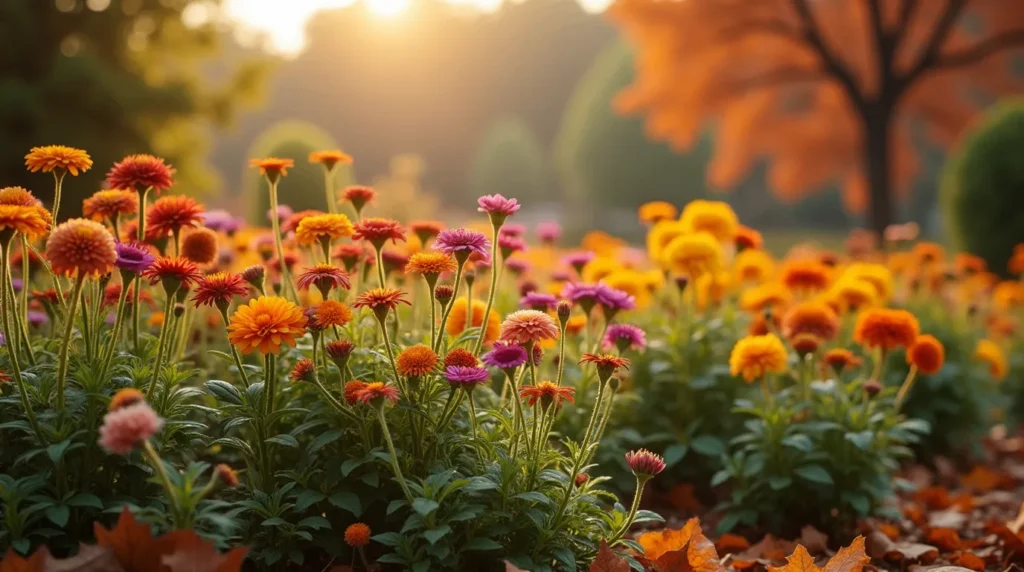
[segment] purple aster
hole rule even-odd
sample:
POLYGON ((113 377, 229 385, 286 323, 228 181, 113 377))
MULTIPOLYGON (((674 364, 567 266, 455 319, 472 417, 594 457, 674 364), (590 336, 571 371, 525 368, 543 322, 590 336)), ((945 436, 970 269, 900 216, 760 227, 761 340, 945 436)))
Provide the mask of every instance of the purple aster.
POLYGON ((207 211, 201 214, 204 225, 211 230, 223 232, 231 234, 238 230, 242 226, 242 221, 227 211, 222 209, 214 209, 216 210, 207 211))
POLYGON ((526 244, 520 237, 504 234, 499 234, 498 241, 498 245, 503 257, 508 257, 515 252, 524 251, 526 248, 526 244))
POLYGON ((150 252, 147 246, 134 242, 129 243, 119 242, 115 245, 117 257, 115 262, 115 266, 123 271, 138 273, 145 271, 155 261, 155 257, 150 252))
POLYGON ((529 262, 523 259, 517 258, 512 258, 505 261, 505 267, 511 272, 517 275, 527 272, 530 268, 529 262))
POLYGON ((598 284, 578 283, 570 282, 565 285, 561 293, 561 297, 569 301, 582 307, 585 313, 589 314, 590 310, 598 303, 598 284))
POLYGON ((471 254, 475 253, 489 259, 488 251, 491 246, 490 240, 482 233, 462 228, 456 229, 447 229, 440 232, 435 239, 433 247, 437 250, 464 260, 471 254))
POLYGON ((558 302, 557 297, 551 294, 542 292, 529 292, 520 299, 520 306, 527 307, 531 309, 544 311, 554 309, 558 302))
MULTIPOLYGON (((279 221, 283 220, 291 216, 294 212, 290 206, 286 205, 278 205, 276 214, 279 221)), ((272 220, 274 215, 273 210, 267 210, 267 216, 268 220, 272 220)))
POLYGON ((556 242, 561 237, 562 231, 561 226, 556 222, 550 221, 546 221, 538 224, 536 231, 537 236, 542 242, 550 244, 556 242))
POLYGON ((623 290, 613 288, 603 283, 598 283, 596 287, 598 303, 603 307, 606 313, 622 310, 630 310, 635 308, 635 298, 623 290))
POLYGON ((475 386, 484 382, 489 378, 489 374, 486 368, 482 367, 462 366, 448 366, 445 371, 445 375, 450 385, 461 387, 471 391, 475 386))
POLYGON ((574 268, 577 272, 581 271, 583 267, 593 259, 596 255, 591 251, 575 251, 567 254, 562 258, 562 262, 574 268))
POLYGON ((20 292, 23 287, 23 280, 19 278, 13 278, 11 279, 13 290, 16 292, 20 292))
POLYGON ((506 198, 500 194, 482 196, 478 200, 478 212, 486 212, 490 217, 492 222, 499 224, 503 223, 505 219, 515 213, 520 209, 520 205, 516 199, 512 198, 506 198))
POLYGON ((629 349, 641 350, 645 348, 647 344, 645 332, 640 328, 636 326, 625 324, 613 324, 608 327, 602 342, 605 349, 609 350, 616 347, 620 352, 629 349))
POLYGON ((503 228, 499 231, 499 235, 505 235, 520 238, 524 236, 526 232, 526 228, 523 224, 512 223, 501 227, 503 228))
POLYGON ((38 327, 44 324, 48 321, 48 317, 46 313, 34 310, 29 310, 27 314, 27 320, 30 325, 34 327, 38 327))
POLYGON ((557 282, 566 282, 571 280, 572 276, 570 272, 566 270, 557 270, 552 272, 551 279, 557 282))
POLYGON ((527 352, 521 345, 501 342, 496 342, 492 350, 481 357, 484 364, 504 370, 515 369, 527 361, 527 352))

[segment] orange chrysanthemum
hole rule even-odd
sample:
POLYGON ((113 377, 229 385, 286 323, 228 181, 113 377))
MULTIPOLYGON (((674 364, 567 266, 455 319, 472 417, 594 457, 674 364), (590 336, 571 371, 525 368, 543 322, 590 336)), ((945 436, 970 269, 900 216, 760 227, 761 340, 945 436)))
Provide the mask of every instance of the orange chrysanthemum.
POLYGON ((351 380, 345 384, 343 391, 345 402, 351 405, 357 403, 359 393, 363 391, 368 384, 365 382, 358 380, 351 380))
POLYGON ((772 373, 781 373, 786 371, 788 358, 787 351, 779 338, 772 333, 760 336, 748 336, 741 339, 734 346, 729 359, 730 371, 733 376, 742 376, 748 383, 772 373))
POLYGON ((235 296, 246 296, 249 291, 248 283, 240 274, 228 272, 219 272, 199 278, 195 291, 195 295, 192 299, 196 306, 206 305, 213 306, 226 310, 235 296))
POLYGON ((71 147, 60 145, 48 145, 50 146, 33 147, 25 157, 25 164, 30 172, 67 172, 74 176, 91 168, 93 162, 86 151, 71 147))
POLYGON ((207 228, 197 228, 186 233, 182 239, 180 255, 202 265, 209 265, 216 261, 218 254, 218 245, 217 234, 213 231, 207 228))
POLYGON ((922 373, 931 375, 940 371, 944 363, 945 356, 944 347, 940 341, 933 336, 929 335, 920 335, 908 349, 906 355, 907 363, 914 366, 922 373))
POLYGON ((287 169, 294 166, 294 162, 292 159, 271 157, 260 159, 250 159, 250 165, 254 167, 258 167, 261 175, 265 176, 271 183, 276 183, 279 178, 287 175, 287 169))
POLYGON ((112 220, 122 215, 134 214, 138 211, 139 203, 138 193, 126 190, 113 189, 115 190, 102 190, 83 200, 83 215, 97 221, 112 220))
POLYGON ((301 308, 284 298, 261 296, 238 308, 232 316, 228 328, 228 340, 245 355, 257 349, 261 354, 278 353, 283 345, 295 346, 295 339, 304 334, 307 320, 301 308))
POLYGON ((861 360, 849 350, 836 348, 826 351, 822 358, 824 362, 834 370, 837 375, 847 368, 861 365, 861 360))
POLYGON ((344 303, 332 300, 326 300, 316 306, 313 318, 319 328, 338 327, 342 327, 349 323, 352 319, 353 315, 349 307, 344 303))
POLYGON ((920 264, 929 264, 943 261, 945 257, 945 250, 941 245, 931 242, 919 242, 912 248, 911 252, 920 264))
POLYGON ((793 349, 799 356, 803 357, 817 352, 823 340, 814 334, 806 333, 801 333, 791 338, 790 343, 793 349))
POLYGON ((162 238, 178 232, 183 228, 199 226, 202 222, 203 206, 192 198, 184 195, 171 195, 159 198, 147 209, 146 218, 147 233, 155 238, 162 238))
POLYGON ((295 382, 304 381, 310 381, 314 379, 315 365, 311 359, 303 358, 296 363, 289 375, 290 379, 295 382))
POLYGON ((354 161, 351 156, 337 149, 331 150, 315 151, 310 153, 308 159, 310 163, 317 163, 323 165, 327 170, 331 170, 338 164, 350 164, 354 161))
POLYGON ((762 282, 771 278, 774 273, 775 267, 775 263, 771 255, 762 250, 756 249, 746 249, 738 254, 734 263, 734 270, 736 275, 740 282, 762 282))
POLYGON ((67 276, 91 276, 96 277, 110 272, 117 258, 115 243, 112 235, 102 224, 86 219, 72 219, 56 227, 47 239, 46 248, 46 256, 54 273, 67 276))
POLYGON ((827 297, 837 305, 841 311, 848 311, 852 312, 875 305, 878 295, 878 290, 873 283, 861 278, 842 278, 828 292, 827 297))
POLYGON ((647 225, 652 225, 664 220, 675 219, 678 213, 676 206, 670 203, 662 201, 652 201, 641 205, 638 209, 638 218, 641 223, 647 225))
POLYGON ((139 154, 126 157, 114 165, 107 175, 106 185, 108 188, 141 191, 155 189, 158 193, 169 188, 173 185, 173 176, 176 172, 174 168, 164 163, 164 159, 146 154, 139 154))
POLYGON ((385 401, 397 402, 399 397, 399 390, 395 387, 383 382, 373 382, 367 384, 360 390, 356 396, 357 401, 373 405, 383 405, 385 401))
POLYGON ((345 542, 352 548, 356 548, 365 546, 370 542, 371 531, 370 527, 363 523, 354 523, 346 528, 344 535, 345 542))
POLYGON ((405 293, 397 289, 385 288, 376 288, 365 291, 357 296, 352 306, 358 308, 367 307, 376 312, 383 310, 385 312, 395 310, 401 302, 409 306, 411 304, 405 297, 405 293))
POLYGON ((124 388, 115 393, 109 404, 108 410, 112 412, 144 401, 145 397, 142 391, 134 388, 124 388))
POLYGON ((811 301, 797 304, 786 312, 782 321, 782 330, 785 337, 791 340, 802 334, 810 334, 824 341, 832 340, 838 332, 839 324, 839 318, 830 306, 821 302, 811 301))
POLYGON ((384 243, 390 240, 394 243, 398 241, 405 241, 404 230, 398 222, 394 220, 381 218, 366 218, 356 223, 353 238, 357 240, 365 240, 377 248, 382 247, 384 243))
POLYGON ((813 260, 795 260, 787 263, 783 266, 781 277, 782 282, 789 288, 800 293, 811 293, 824 290, 828 287, 830 280, 830 274, 829 267, 819 261, 813 260))
MULTIPOLYGON (((468 308, 467 299, 465 297, 454 300, 445 329, 450 336, 459 336, 466 328, 468 308)), ((487 317, 484 338, 485 343, 491 343, 498 339, 501 327, 499 315, 493 307, 487 317)), ((472 301, 472 315, 470 327, 479 328, 484 324, 484 313, 487 308, 484 302, 477 300, 472 301)))
POLYGON ((434 371, 437 366, 439 361, 439 356, 430 348, 422 344, 407 348, 400 353, 397 357, 397 370, 400 375, 408 377, 421 377, 434 371))
POLYGON ((919 335, 919 326, 917 318, 912 314, 904 310, 881 308, 873 308, 863 312, 858 316, 854 332, 854 340, 869 348, 881 347, 884 351, 912 345, 919 335))
POLYGON ((405 269, 406 273, 412 273, 435 277, 446 272, 453 272, 457 269, 457 265, 454 259, 449 255, 441 252, 433 251, 417 252, 412 255, 406 265, 405 269))
POLYGON ((349 218, 343 214, 321 214, 304 217, 298 224, 295 231, 299 245, 308 246, 324 242, 331 242, 344 237, 353 236, 354 228, 349 218))
POLYGON ((755 336, 759 336, 779 331, 781 328, 781 320, 777 314, 773 313, 769 315, 761 314, 756 316, 751 322, 748 327, 748 335, 755 336))
POLYGON ((7 232, 17 232, 32 240, 44 235, 49 229, 49 217, 44 218, 41 207, 13 205, 0 205, 0 234, 7 232))
POLYGON ((444 363, 445 368, 452 367, 478 367, 478 361, 472 352, 463 348, 456 348, 452 350, 445 356, 444 363))
POLYGON ((537 310, 525 309, 510 313, 501 324, 500 338, 505 341, 523 345, 557 339, 559 333, 559 329, 554 320, 549 314, 537 310))
POLYGON ((16 187, 8 187, 0 188, 0 205, 6 205, 27 206, 31 207, 38 206, 42 204, 31 192, 24 188, 15 186, 16 187))
POLYGON ((574 396, 575 388, 569 387, 559 386, 550 381, 542 381, 534 386, 528 386, 522 387, 519 392, 522 399, 528 399, 528 405, 534 406, 539 399, 542 407, 546 408, 553 404, 557 406, 563 400, 574 404, 574 396))

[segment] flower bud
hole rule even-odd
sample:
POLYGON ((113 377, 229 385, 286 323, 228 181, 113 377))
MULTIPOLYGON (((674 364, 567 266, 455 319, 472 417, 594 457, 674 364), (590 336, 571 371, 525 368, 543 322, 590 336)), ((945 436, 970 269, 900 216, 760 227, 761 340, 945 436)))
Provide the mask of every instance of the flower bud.
POLYGON ((438 285, 434 291, 434 298, 445 308, 454 296, 454 290, 452 286, 446 285, 438 285))
POLYGON ((253 265, 244 269, 241 274, 244 279, 255 289, 262 293, 264 292, 265 268, 263 265, 253 265))
POLYGON ((864 382, 862 388, 868 397, 873 397, 877 395, 881 392, 883 388, 881 384, 876 380, 872 379, 864 382))
POLYGON ((173 313, 176 318, 182 316, 185 312, 186 308, 184 304, 180 303, 175 303, 173 309, 173 313))
POLYGON ((560 324, 564 327, 567 323, 570 317, 572 310, 572 305, 568 302, 563 300, 558 303, 556 309, 557 314, 560 324))
POLYGON ((240 483, 236 472, 227 464, 218 464, 214 470, 216 478, 227 487, 236 487, 240 483))
POLYGON ((689 276, 677 276, 675 279, 676 286, 680 293, 684 293, 689 283, 689 276))

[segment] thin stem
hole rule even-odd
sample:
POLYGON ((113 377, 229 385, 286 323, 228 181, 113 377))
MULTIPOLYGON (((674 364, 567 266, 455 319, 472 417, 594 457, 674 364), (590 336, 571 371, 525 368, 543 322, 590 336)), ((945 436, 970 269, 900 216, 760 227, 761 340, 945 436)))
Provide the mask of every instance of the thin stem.
POLYGON ((144 450, 151 461, 166 490, 174 519, 175 528, 179 528, 182 523, 178 522, 180 515, 178 513, 178 503, 177 496, 161 459, 152 446, 148 438, 143 445, 144 450))
POLYGON ((375 246, 376 262, 378 278, 378 283, 380 288, 384 288, 386 284, 386 277, 384 269, 382 254, 383 246, 375 246))
POLYGON ((85 278, 83 274, 79 273, 74 284, 68 309, 64 316, 65 322, 61 345, 58 356, 57 373, 57 408, 62 411, 65 407, 65 391, 70 343, 70 339, 73 331, 76 307, 80 298, 85 278))
POLYGON ((82 332, 85 349, 86 359, 91 362, 93 357, 92 352, 91 339, 91 329, 90 318, 88 308, 88 297, 83 295, 83 298, 80 302, 80 306, 82 318, 82 332))
POLYGON ((912 365, 906 377, 899 390, 894 402, 894 408, 898 411, 901 407, 903 401, 912 388, 916 379, 918 370, 917 365, 912 365))
POLYGON ((429 275, 424 274, 424 280, 427 285, 427 300, 430 305, 430 346, 431 348, 435 347, 437 334, 436 327, 436 302, 433 295, 436 284, 437 278, 435 275, 432 279, 429 275))
POLYGON ((413 501, 413 497, 410 491, 400 468, 397 455, 389 429, 383 411, 383 406, 376 408, 384 439, 389 451, 392 468, 406 498, 411 505, 413 501))
POLYGON ((637 481, 634 498, 629 512, 622 525, 616 533, 608 540, 608 544, 611 545, 623 536, 628 530, 636 516, 644 488, 648 478, 638 476, 637 481))
MULTIPOLYGON (((27 392, 27 385, 22 376, 21 369, 17 352, 12 350, 12 345, 5 344, 8 354, 14 379, 18 387, 21 400, 27 418, 40 444, 46 443, 27 392)), ((12 332, 10 320, 11 300, 8 296, 8 291, 5 287, 0 294, 0 326, 6 339, 11 339, 12 332)), ((9 240, 0 245, 0 283, 6 283, 9 279, 9 240)))
POLYGON ((329 214, 335 214, 337 211, 336 203, 334 198, 333 187, 333 169, 325 166, 324 171, 325 193, 328 210, 329 214))
MULTIPOLYGON (((234 344, 229 344, 234 361, 245 388, 249 388, 250 384, 247 375, 243 366, 242 360, 237 348, 234 344)), ((220 312, 226 326, 228 326, 230 322, 227 312, 227 307, 219 308, 220 312)))
MULTIPOLYGON (((146 399, 150 400, 155 390, 162 366, 167 343, 169 325, 172 320, 172 311, 174 296, 174 292, 168 292, 166 298, 164 309, 164 316, 159 335, 157 356, 149 385, 146 394, 146 399)), ((137 293, 140 288, 135 288, 137 293)))
MULTIPOLYGON (((480 351, 484 341, 487 321, 492 307, 495 296, 499 272, 498 251, 498 235, 501 225, 499 224, 493 224, 491 264, 491 277, 488 298, 482 320, 481 330, 472 354, 477 355, 480 351)), ((468 306, 467 316, 472 316, 472 305, 468 306)), ((500 263, 502 270, 504 266, 503 257, 500 263)))
MULTIPOLYGON (((14 318, 14 325, 16 332, 15 341, 20 343, 15 345, 16 351, 20 351, 23 344, 29 364, 32 366, 36 365, 36 361, 33 349, 30 342, 29 334, 27 328, 27 319, 23 318, 23 313, 13 307, 15 300, 13 285, 10 272, 8 272, 8 279, 4 287, 9 289, 11 298, 12 310, 14 318)), ((26 287, 26 283, 23 281, 23 291, 26 287)))
POLYGON ((402 381, 397 369, 396 359, 391 344, 390 337, 387 330, 386 321, 386 315, 382 317, 378 317, 375 312, 382 336, 383 341, 396 383, 399 384, 400 388, 404 393, 406 389, 402 381))
POLYGON ((121 291, 119 295, 114 326, 105 349, 100 370, 99 379, 105 379, 105 376, 110 367, 123 323, 124 319, 124 309, 127 299, 128 285, 135 279, 129 275, 128 281, 123 281, 121 291))
MULTIPOLYGON (((136 281, 134 288, 132 302, 132 328, 133 346, 135 351, 135 355, 141 355, 140 344, 140 327, 141 311, 140 307, 141 287, 141 281, 136 281)), ((144 243, 145 234, 147 201, 150 188, 148 188, 139 195, 139 213, 137 223, 137 240, 140 244, 144 243)))
POLYGON ((269 417, 274 411, 274 404, 276 397, 277 384, 276 365, 276 355, 272 353, 267 353, 264 358, 264 379, 265 383, 264 392, 265 396, 264 405, 265 416, 269 417))
POLYGON ((290 290, 292 301, 297 301, 298 297, 293 284, 292 284, 288 268, 285 260, 281 235, 278 213, 277 182, 270 182, 268 179, 270 199, 272 230, 274 237, 276 253, 279 261, 281 276, 281 293, 285 295, 286 289, 290 290))
POLYGON ((54 169, 53 173, 55 181, 55 191, 52 214, 52 219, 55 225, 59 219, 58 214, 61 201, 62 189, 62 183, 67 172, 64 168, 54 169))
POLYGON ((454 294, 452 300, 443 308, 441 320, 439 324, 437 338, 432 349, 437 354, 444 336, 445 329, 451 310, 454 306, 454 301, 457 297, 461 283, 463 272, 464 261, 459 261, 454 283, 453 290, 454 294))

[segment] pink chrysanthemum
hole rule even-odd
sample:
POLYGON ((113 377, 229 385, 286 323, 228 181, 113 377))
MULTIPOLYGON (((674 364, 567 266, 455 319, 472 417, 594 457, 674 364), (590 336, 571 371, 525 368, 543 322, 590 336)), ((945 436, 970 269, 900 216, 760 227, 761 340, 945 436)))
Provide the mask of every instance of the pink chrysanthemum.
POLYGON ((119 455, 127 455, 139 444, 149 439, 161 429, 164 420, 144 401, 109 412, 105 415, 100 432, 99 445, 109 453, 119 455))
POLYGON ((666 466, 664 459, 660 456, 645 449, 640 449, 626 453, 625 458, 627 463, 636 477, 648 479, 655 476, 664 470, 666 466))
POLYGON ((559 329, 553 318, 549 315, 540 311, 527 309, 514 312, 506 317, 501 327, 500 340, 521 344, 533 343, 557 338, 559 334, 559 329))
POLYGON ((508 216, 510 216, 520 209, 520 205, 516 199, 512 198, 507 198, 499 194, 481 196, 478 200, 478 212, 486 212, 489 216, 493 224, 502 224, 508 216))
POLYGON ((485 258, 489 256, 488 251, 491 246, 490 240, 482 233, 462 228, 442 230, 437 236, 434 245, 435 249, 462 260, 466 260, 470 254, 477 254, 485 258))

